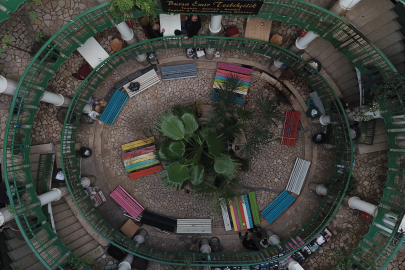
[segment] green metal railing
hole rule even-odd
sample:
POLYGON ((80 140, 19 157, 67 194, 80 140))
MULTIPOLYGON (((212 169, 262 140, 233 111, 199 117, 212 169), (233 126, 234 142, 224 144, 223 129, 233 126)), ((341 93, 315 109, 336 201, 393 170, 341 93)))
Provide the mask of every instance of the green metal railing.
POLYGON ((301 58, 283 48, 265 42, 239 38, 235 39, 216 37, 195 37, 189 40, 173 37, 167 37, 139 42, 116 53, 104 61, 82 82, 73 99, 65 120, 62 135, 62 164, 69 189, 76 204, 81 213, 90 225, 102 236, 111 243, 128 252, 147 259, 169 264, 183 264, 187 261, 196 266, 201 265, 201 256, 205 259, 204 264, 212 266, 247 265, 257 264, 269 261, 271 256, 283 254, 280 258, 284 258, 311 241, 325 228, 336 212, 344 196, 344 191, 333 196, 326 196, 318 210, 311 220, 294 234, 290 238, 300 239, 300 244, 290 248, 289 243, 292 239, 287 239, 278 246, 273 246, 262 251, 237 254, 214 253, 209 255, 156 249, 145 245, 139 245, 132 239, 128 238, 105 221, 94 208, 80 184, 80 171, 77 165, 77 157, 74 150, 77 134, 80 116, 87 101, 106 77, 120 65, 132 59, 138 55, 159 50, 173 48, 199 47, 247 51, 260 54, 266 57, 276 58, 292 68, 296 73, 304 78, 318 94, 332 120, 336 145, 336 150, 339 154, 336 160, 333 177, 339 181, 344 181, 348 183, 351 174, 352 154, 352 144, 349 132, 349 128, 345 113, 335 93, 325 79, 301 58))
POLYGON ((51 180, 53 169, 54 162, 55 158, 55 154, 53 153, 48 153, 46 154, 40 154, 38 163, 37 176, 35 183, 36 192, 39 196, 40 195, 47 192, 51 189, 51 180))
MULTIPOLYGON (((16 199, 10 203, 16 208, 16 220, 25 238, 42 263, 50 269, 58 268, 69 269, 67 262, 75 258, 50 229, 42 214, 30 174, 29 150, 31 130, 41 97, 48 82, 70 54, 90 37, 119 22, 114 19, 109 11, 109 4, 107 3, 83 13, 59 30, 43 47, 29 64, 20 81, 12 102, 12 109, 8 120, 4 142, 3 165, 8 192, 16 192, 16 199), (17 140, 22 136, 15 136, 21 131, 27 135, 23 141, 17 140), (18 154, 15 147, 19 147, 18 154)), ((262 42, 244 39, 214 38, 197 37, 187 41, 174 38, 167 38, 139 43, 117 53, 105 61, 82 83, 69 110, 68 118, 80 112, 88 98, 105 76, 125 60, 133 58, 136 54, 160 49, 177 48, 184 46, 217 48, 221 49, 246 50, 279 59, 306 79, 313 89, 317 91, 334 123, 333 127, 336 138, 336 165, 342 165, 334 168, 334 177, 343 181, 348 181, 351 173, 352 159, 352 145, 347 132, 348 128, 344 112, 335 94, 325 80, 301 59, 281 48, 262 42), (313 74, 305 73, 309 68, 313 74)), ((335 14, 304 1, 278 0, 273 2, 265 2, 257 17, 298 25, 316 32, 329 41, 352 61, 363 75, 370 74, 369 67, 375 67, 385 80, 396 70, 381 52, 353 27, 335 14)), ((143 246, 137 246, 135 242, 115 230, 100 217, 79 186, 78 169, 73 150, 79 116, 72 123, 66 121, 63 130, 63 151, 72 151, 71 155, 67 152, 62 153, 64 171, 67 176, 72 196, 85 219, 104 237, 113 244, 142 257, 168 264, 182 264, 186 260, 196 265, 201 265, 196 256, 201 257, 201 254, 171 252, 143 246)), ((343 192, 335 197, 327 196, 310 222, 291 237, 301 237, 303 245, 314 238, 332 218, 340 204, 344 194, 343 192)), ((281 250, 276 246, 260 252, 237 254, 212 254, 205 264, 216 265, 241 265, 256 264, 264 261, 270 256, 282 252, 286 255, 292 253, 296 247, 281 250)), ((393 243, 396 238, 394 229, 388 234, 390 239, 384 250, 380 248, 372 248, 382 254, 389 250, 384 256, 377 256, 378 260, 387 264, 398 249, 393 243)), ((136 18, 142 16, 144 12, 132 12, 131 17, 136 18)), ((401 211, 395 224, 396 228, 403 216, 401 211)), ((377 219, 375 224, 383 225, 383 221, 377 219)))

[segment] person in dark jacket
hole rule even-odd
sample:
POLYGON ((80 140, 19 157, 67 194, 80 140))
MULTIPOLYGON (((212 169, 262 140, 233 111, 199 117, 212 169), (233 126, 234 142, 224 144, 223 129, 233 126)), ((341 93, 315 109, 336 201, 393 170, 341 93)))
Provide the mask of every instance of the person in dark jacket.
POLYGON ((191 38, 196 35, 197 35, 201 27, 201 20, 199 16, 195 15, 193 16, 186 16, 186 21, 184 22, 182 22, 182 33, 185 34, 186 34, 185 39, 191 38))
POLYGON ((165 29, 162 29, 161 33, 160 30, 160 25, 158 23, 154 23, 154 24, 149 23, 146 27, 146 33, 149 39, 157 38, 162 37, 163 37, 163 33, 165 32, 165 29))
POLYGON ((250 249, 255 251, 259 251, 259 248, 257 247, 255 243, 251 238, 248 237, 242 241, 242 244, 245 248, 250 249))

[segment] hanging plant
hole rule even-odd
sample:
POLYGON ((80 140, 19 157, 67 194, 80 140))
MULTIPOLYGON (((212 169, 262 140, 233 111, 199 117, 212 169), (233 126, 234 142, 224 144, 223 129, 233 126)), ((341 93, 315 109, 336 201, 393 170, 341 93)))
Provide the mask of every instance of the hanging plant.
POLYGON ((347 114, 351 113, 351 116, 357 121, 369 121, 379 115, 378 113, 379 105, 378 103, 374 101, 370 106, 361 107, 357 107, 352 110, 348 108, 345 110, 347 114))
POLYGON ((123 18, 127 20, 131 18, 130 11, 135 7, 143 11, 145 11, 145 15, 148 17, 150 22, 155 22, 157 17, 156 8, 156 6, 157 0, 112 0, 110 1, 111 5, 111 11, 114 17, 117 18, 123 18))

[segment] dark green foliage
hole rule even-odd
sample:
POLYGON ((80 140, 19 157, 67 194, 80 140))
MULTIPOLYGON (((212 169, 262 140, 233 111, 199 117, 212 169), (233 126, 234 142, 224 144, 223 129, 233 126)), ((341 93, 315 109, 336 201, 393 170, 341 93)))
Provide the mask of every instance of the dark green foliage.
MULTIPOLYGON (((328 185, 327 189, 327 193, 330 194, 338 195, 345 188, 346 184, 346 180, 344 180, 348 178, 344 178, 344 176, 341 177, 345 179, 330 179, 328 185)), ((352 191, 356 188, 357 188, 357 182, 355 178, 351 176, 350 180, 346 193, 350 193, 352 191)))
POLYGON ((152 23, 156 21, 157 14, 155 8, 156 10, 156 6, 157 0, 112 0, 110 1, 111 5, 111 11, 113 15, 115 18, 119 18, 130 19, 131 16, 129 14, 134 7, 146 12, 145 13, 146 15, 152 23))
POLYGON ((377 99, 390 99, 400 97, 398 98, 403 99, 405 96, 405 73, 403 72, 401 73, 397 73, 391 77, 389 81, 387 83, 374 85, 372 88, 372 92, 376 100, 377 99))

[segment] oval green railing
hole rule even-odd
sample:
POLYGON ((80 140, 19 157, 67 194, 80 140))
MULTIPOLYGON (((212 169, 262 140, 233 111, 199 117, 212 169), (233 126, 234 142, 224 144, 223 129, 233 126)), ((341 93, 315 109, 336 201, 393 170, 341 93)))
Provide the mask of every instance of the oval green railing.
MULTIPOLYGON (((3 163, 7 181, 16 185, 22 182, 29 186, 32 182, 28 174, 30 170, 27 158, 29 151, 31 127, 34 123, 34 119, 39 101, 44 89, 51 78, 68 56, 92 35, 114 25, 114 20, 109 11, 108 2, 83 13, 69 23, 54 35, 33 59, 24 73, 18 85, 11 108, 19 112, 15 115, 10 114, 7 125, 4 143, 3 163), (22 151, 24 155, 23 160, 15 154, 14 147, 25 147, 22 151), (27 135, 21 143, 16 140, 18 132, 23 132, 27 135), (56 55, 56 61, 50 63, 43 60, 56 55), (50 45, 49 50, 45 46, 50 45)), ((266 2, 257 17, 281 21, 309 28, 329 40, 346 55, 360 70, 363 75, 370 73, 366 67, 372 65, 377 67, 381 75, 386 78, 395 70, 383 54, 365 38, 339 17, 323 9, 304 1, 279 0, 274 2, 266 2)), ((45 251, 40 252, 42 246, 36 247, 30 245, 38 257, 46 256, 40 260, 48 267, 53 268, 61 263, 45 251)), ((30 224, 23 209, 16 214, 17 222, 20 228, 30 224)), ((316 215, 320 214, 331 201, 326 199, 316 215)), ((36 197, 34 191, 27 189, 27 193, 31 195, 30 199, 34 202, 36 197)), ((136 18, 141 16, 143 12, 132 12, 131 17, 136 18)), ((20 205, 26 199, 18 197, 15 204, 20 205)), ((23 236, 27 239, 33 237, 32 230, 23 236)), ((56 246, 48 241, 47 245, 64 247, 59 241, 56 246)), ((175 44, 170 44, 166 46, 173 48, 179 47, 175 44)), ((315 82, 313 86, 318 86, 320 82, 315 82)), ((8 192, 12 191, 8 183, 8 192)), ((234 49, 241 49, 235 45, 234 49)), ((348 163, 346 168, 351 167, 348 163)), ((26 230, 22 228, 23 234, 26 230)))
POLYGON ((349 134, 349 128, 345 113, 337 96, 324 78, 309 65, 306 61, 285 49, 272 44, 260 41, 239 38, 235 39, 215 37, 195 37, 189 40, 173 37, 168 37, 144 41, 126 48, 116 53, 104 61, 82 82, 73 99, 66 118, 62 133, 62 162, 67 184, 70 190, 72 197, 81 213, 88 223, 102 236, 111 243, 132 254, 162 263, 173 264, 183 264, 187 261, 196 266, 201 265, 201 257, 205 258, 204 264, 212 266, 247 265, 257 264, 273 260, 270 256, 279 255, 281 259, 291 254, 314 239, 326 226, 330 221, 340 205, 344 195, 344 191, 334 196, 326 196, 314 217, 304 226, 291 236, 294 239, 302 239, 298 245, 291 247, 287 245, 291 240, 287 239, 278 246, 273 246, 262 251, 238 254, 213 253, 209 255, 186 252, 176 252, 149 247, 145 245, 137 245, 135 241, 127 237, 107 223, 95 210, 90 200, 80 185, 80 173, 74 148, 76 143, 77 129, 81 112, 92 94, 103 81, 115 68, 140 54, 171 48, 200 47, 233 50, 242 50, 260 54, 264 56, 279 59, 294 70, 297 74, 301 76, 316 90, 332 120, 336 145, 336 151, 340 153, 336 159, 336 164, 334 168, 333 177, 339 180, 348 182, 351 174, 352 154, 352 143, 349 134))

